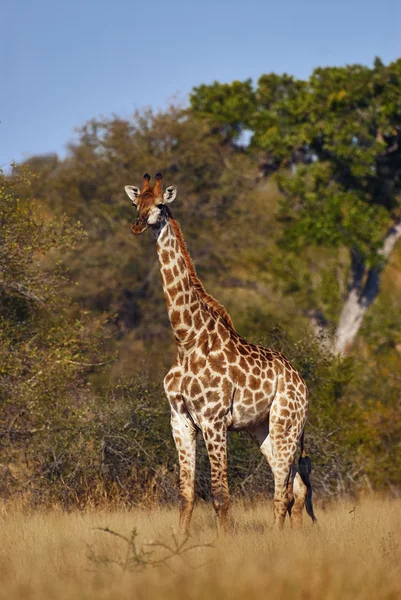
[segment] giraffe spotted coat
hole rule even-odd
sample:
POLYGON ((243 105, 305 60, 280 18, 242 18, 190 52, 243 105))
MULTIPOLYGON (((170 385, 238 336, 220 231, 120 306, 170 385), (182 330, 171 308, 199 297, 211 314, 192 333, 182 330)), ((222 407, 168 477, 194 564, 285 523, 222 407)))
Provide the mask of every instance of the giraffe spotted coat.
POLYGON ((177 359, 163 381, 171 409, 171 427, 179 458, 180 470, 180 525, 186 531, 190 523, 194 501, 195 458, 197 432, 202 431, 210 461, 213 502, 220 525, 226 526, 229 501, 227 477, 227 431, 247 430, 258 443, 272 470, 275 484, 274 503, 275 523, 281 528, 287 511, 291 507, 291 524, 299 526, 308 489, 299 474, 291 478, 292 468, 308 413, 308 390, 301 376, 286 358, 278 352, 248 342, 236 332, 230 317, 222 305, 206 293, 197 276, 179 225, 172 215, 168 205, 175 197, 176 189, 170 186, 163 195, 160 173, 153 188, 149 184, 150 177, 145 174, 142 190, 133 186, 126 186, 126 190, 138 210, 138 217, 132 225, 132 231, 138 235, 150 225, 155 236, 166 304, 177 347, 177 359))

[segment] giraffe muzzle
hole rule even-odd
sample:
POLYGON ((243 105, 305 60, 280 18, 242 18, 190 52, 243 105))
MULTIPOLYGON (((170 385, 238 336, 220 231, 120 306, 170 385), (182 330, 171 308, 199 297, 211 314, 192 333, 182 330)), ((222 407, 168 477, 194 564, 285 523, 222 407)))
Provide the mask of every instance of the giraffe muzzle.
POLYGON ((147 228, 148 226, 145 220, 141 219, 142 218, 138 218, 132 223, 131 230, 134 234, 139 235, 143 233, 147 228))

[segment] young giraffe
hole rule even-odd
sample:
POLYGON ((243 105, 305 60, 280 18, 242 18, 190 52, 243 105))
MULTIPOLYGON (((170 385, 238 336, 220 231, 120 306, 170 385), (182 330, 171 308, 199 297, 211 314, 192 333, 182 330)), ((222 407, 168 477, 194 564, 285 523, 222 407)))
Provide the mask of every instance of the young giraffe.
POLYGON ((125 186, 126 192, 138 210, 138 218, 132 223, 132 233, 142 234, 150 225, 155 238, 169 317, 177 345, 177 358, 164 380, 165 391, 171 407, 171 427, 179 457, 180 473, 180 528, 188 531, 194 504, 196 437, 198 429, 202 432, 210 461, 213 504, 219 525, 226 526, 229 501, 226 440, 228 431, 247 430, 258 443, 272 470, 274 477, 274 519, 277 526, 282 527, 288 510, 292 526, 301 526, 303 506, 315 521, 311 499, 311 488, 309 480, 310 462, 303 450, 303 433, 308 411, 308 391, 302 377, 284 356, 278 352, 247 342, 235 330, 230 317, 222 305, 207 294, 197 276, 179 225, 172 215, 168 205, 176 198, 176 186, 169 186, 163 194, 160 172, 152 189, 149 174, 144 175, 142 189, 132 186, 125 186), (293 469, 295 456, 299 443, 302 449, 297 471, 293 469))

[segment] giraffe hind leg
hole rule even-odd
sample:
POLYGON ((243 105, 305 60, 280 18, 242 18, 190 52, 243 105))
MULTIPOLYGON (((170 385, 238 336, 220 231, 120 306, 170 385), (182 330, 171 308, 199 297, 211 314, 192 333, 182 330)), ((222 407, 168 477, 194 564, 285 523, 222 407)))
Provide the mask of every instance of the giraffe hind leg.
POLYGON ((269 431, 269 421, 267 421, 250 430, 250 434, 253 439, 258 443, 260 450, 267 461, 270 467, 273 474, 275 480, 275 460, 273 454, 270 432, 269 431))
POLYGON ((293 467, 298 445, 299 436, 297 431, 299 427, 299 424, 283 423, 274 419, 273 414, 270 423, 270 432, 272 451, 274 458, 274 477, 275 481, 274 502, 274 515, 275 525, 280 529, 284 526, 285 516, 289 512, 292 526, 297 526, 299 522, 300 507, 303 508, 302 490, 303 486, 299 484, 301 480, 296 475, 293 480, 293 467))
POLYGON ((291 527, 295 529, 302 527, 303 511, 307 494, 307 488, 298 472, 293 472, 291 477, 292 481, 291 487, 292 487, 290 499, 288 508, 288 512, 290 517, 291 527))
POLYGON ((307 489, 301 477, 294 469, 294 460, 297 446, 292 441, 288 448, 288 442, 281 447, 281 440, 277 440, 278 435, 274 427, 271 435, 269 429, 269 422, 267 421, 250 431, 251 436, 256 440, 262 453, 267 460, 274 476, 275 484, 274 515, 276 525, 282 529, 287 511, 291 520, 291 526, 295 528, 299 527, 302 522, 302 512, 305 502, 307 489), (274 451, 273 444, 281 448, 274 451))
POLYGON ((282 526, 287 511, 291 516, 291 509, 294 502, 292 477, 289 476, 289 470, 284 479, 284 483, 281 487, 281 495, 279 490, 280 484, 280 474, 276 475, 276 461, 272 445, 272 439, 269 426, 269 420, 250 430, 251 435, 257 442, 263 455, 267 460, 274 476, 275 488, 274 517, 276 524, 279 519, 279 527, 282 526), (278 517, 278 506, 280 506, 280 512, 283 512, 284 516, 278 517))
POLYGON ((294 499, 294 480, 296 473, 295 469, 295 465, 293 464, 291 471, 291 475, 289 479, 288 488, 288 496, 289 502, 287 510, 288 514, 291 518, 292 509, 294 505, 295 500, 294 499))

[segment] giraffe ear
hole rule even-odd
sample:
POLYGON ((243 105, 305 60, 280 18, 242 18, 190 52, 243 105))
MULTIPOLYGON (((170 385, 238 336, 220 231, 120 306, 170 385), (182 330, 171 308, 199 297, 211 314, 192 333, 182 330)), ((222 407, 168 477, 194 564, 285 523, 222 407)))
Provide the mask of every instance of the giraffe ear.
POLYGON ((177 192, 177 187, 175 186, 170 186, 166 188, 166 190, 163 195, 163 199, 166 204, 170 203, 176 198, 177 192))
POLYGON ((133 205, 136 206, 136 201, 138 197, 140 194, 140 190, 138 187, 134 186, 127 185, 126 187, 125 185, 125 191, 131 200, 133 205))

